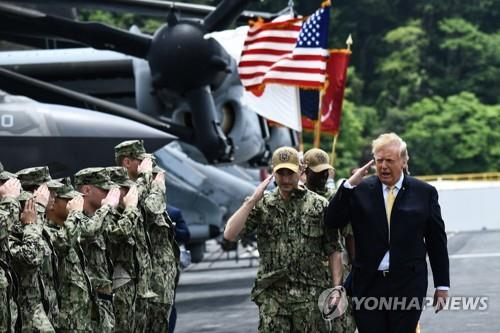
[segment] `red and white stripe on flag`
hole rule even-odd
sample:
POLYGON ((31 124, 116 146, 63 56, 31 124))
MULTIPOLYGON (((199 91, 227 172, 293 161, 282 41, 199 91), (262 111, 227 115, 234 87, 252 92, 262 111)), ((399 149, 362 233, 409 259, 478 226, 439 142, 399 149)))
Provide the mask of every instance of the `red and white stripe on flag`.
POLYGON ((327 38, 329 15, 329 6, 318 10, 305 21, 301 19, 292 19, 280 22, 272 22, 268 23, 256 22, 249 30, 244 45, 238 69, 243 86, 257 96, 262 94, 267 83, 275 83, 296 86, 313 89, 320 89, 324 87, 326 68, 326 61, 328 56, 327 45, 327 38))

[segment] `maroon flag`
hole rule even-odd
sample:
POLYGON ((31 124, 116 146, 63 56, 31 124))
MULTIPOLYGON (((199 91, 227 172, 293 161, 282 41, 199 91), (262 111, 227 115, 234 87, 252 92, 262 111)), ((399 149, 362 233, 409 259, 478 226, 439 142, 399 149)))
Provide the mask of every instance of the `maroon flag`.
POLYGON ((330 57, 327 63, 327 82, 322 100, 321 117, 321 132, 335 135, 339 133, 343 98, 347 75, 347 70, 351 51, 346 49, 339 50, 330 50, 330 57))

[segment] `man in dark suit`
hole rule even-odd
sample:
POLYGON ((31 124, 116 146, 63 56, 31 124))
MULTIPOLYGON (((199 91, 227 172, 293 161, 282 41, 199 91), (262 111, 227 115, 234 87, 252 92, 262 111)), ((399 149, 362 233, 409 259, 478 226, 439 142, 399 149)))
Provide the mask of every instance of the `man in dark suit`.
POLYGON ((428 254, 436 289, 434 296, 434 304, 437 312, 442 309, 448 296, 449 282, 449 261, 447 249, 447 240, 444 223, 441 217, 437 191, 433 186, 404 174, 409 158, 405 142, 394 133, 383 134, 373 141, 372 148, 374 159, 358 170, 340 186, 335 196, 330 203, 326 213, 326 225, 337 229, 342 228, 350 222, 352 226, 355 240, 355 260, 353 264, 352 289, 355 320, 360 333, 414 333, 422 310, 421 306, 427 290, 427 272, 426 255, 428 254), (366 172, 375 161, 377 175, 364 178, 366 172), (387 303, 381 304, 381 299, 387 303))

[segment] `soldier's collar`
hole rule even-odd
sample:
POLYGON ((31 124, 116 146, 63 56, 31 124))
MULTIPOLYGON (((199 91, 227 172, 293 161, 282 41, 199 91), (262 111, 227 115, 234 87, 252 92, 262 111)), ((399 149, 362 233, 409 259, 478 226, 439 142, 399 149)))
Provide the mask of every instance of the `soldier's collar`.
MULTIPOLYGON (((298 188, 294 189, 292 193, 290 198, 292 199, 295 198, 300 198, 304 196, 307 191, 307 190, 304 185, 299 185, 298 188)), ((274 190, 273 195, 274 199, 281 199, 281 197, 279 193, 279 189, 278 187, 274 190)))
POLYGON ((306 187, 307 189, 318 194, 323 195, 321 194, 325 194, 329 191, 328 187, 325 186, 325 187, 321 189, 317 189, 314 191, 311 189, 307 188, 307 185, 306 187))
POLYGON ((303 197, 307 191, 306 187, 303 185, 299 185, 298 188, 294 189, 291 196, 292 198, 295 197, 303 197))

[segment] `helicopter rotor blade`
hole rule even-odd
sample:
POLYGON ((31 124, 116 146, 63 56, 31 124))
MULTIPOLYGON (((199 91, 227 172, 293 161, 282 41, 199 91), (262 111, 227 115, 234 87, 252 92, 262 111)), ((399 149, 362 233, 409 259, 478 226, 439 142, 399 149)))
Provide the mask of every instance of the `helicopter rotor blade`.
POLYGON ((222 0, 218 5, 215 10, 206 16, 204 20, 204 25, 209 32, 227 29, 231 24, 235 22, 237 18, 241 15, 244 10, 252 0, 222 0))
POLYGON ((28 35, 33 30, 35 35, 57 36, 86 44, 97 49, 103 49, 116 51, 141 58, 145 58, 147 56, 151 42, 151 37, 142 35, 136 35, 124 30, 113 28, 103 24, 97 23, 77 22, 70 20, 53 16, 34 10, 19 7, 4 3, 0 3, 0 31, 15 31, 24 26, 30 28, 25 30, 28 35))
MULTIPOLYGON (((42 0, 11 0, 10 3, 25 4, 45 4, 69 7, 73 7, 106 10, 117 12, 133 12, 137 14, 142 15, 161 17, 165 17, 173 7, 184 16, 190 16, 203 17, 214 11, 216 7, 212 6, 179 2, 175 1, 151 0, 42 0)), ((243 22, 260 17, 267 19, 273 18, 277 14, 257 11, 243 11, 238 19, 243 22)))

